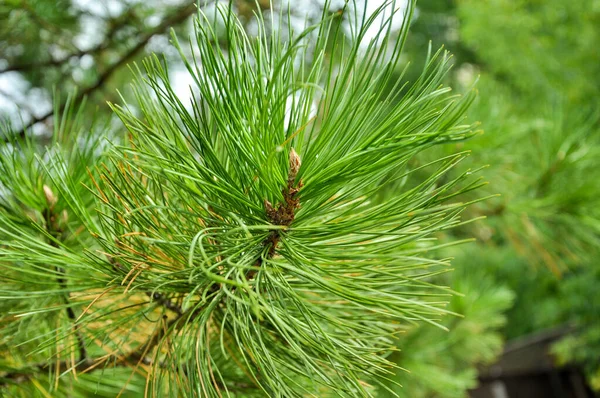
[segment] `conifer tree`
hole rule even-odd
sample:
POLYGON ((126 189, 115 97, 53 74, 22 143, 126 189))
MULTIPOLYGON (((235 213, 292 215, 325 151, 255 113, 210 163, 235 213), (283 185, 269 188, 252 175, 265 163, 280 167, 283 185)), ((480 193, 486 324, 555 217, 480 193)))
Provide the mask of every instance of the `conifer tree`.
POLYGON ((0 153, 0 280, 2 319, 0 330, 0 391, 10 396, 187 396, 212 397, 376 396, 395 382, 393 355, 402 345, 401 332, 420 322, 439 326, 453 292, 433 279, 449 270, 450 259, 437 256, 438 234, 463 223, 461 195, 482 185, 469 170, 447 175, 468 153, 454 153, 415 168, 409 162, 425 148, 468 139, 474 132, 463 116, 473 97, 453 95, 442 83, 450 65, 448 53, 430 53, 420 78, 409 84, 396 74, 415 4, 409 1, 399 33, 393 30, 392 16, 382 8, 369 17, 345 7, 340 12, 350 14, 347 27, 325 11, 320 22, 295 33, 291 24, 277 25, 286 15, 266 21, 258 14, 258 36, 249 37, 230 8, 218 8, 219 18, 211 19, 199 12, 189 58, 174 34, 173 40, 195 82, 189 104, 174 95, 166 63, 156 55, 134 68, 136 103, 111 104, 127 133, 106 137, 107 126, 83 119, 85 106, 71 99, 55 123, 52 143, 41 152, 30 139, 8 139, 0 153), (395 195, 381 195, 382 188, 394 183, 395 195))

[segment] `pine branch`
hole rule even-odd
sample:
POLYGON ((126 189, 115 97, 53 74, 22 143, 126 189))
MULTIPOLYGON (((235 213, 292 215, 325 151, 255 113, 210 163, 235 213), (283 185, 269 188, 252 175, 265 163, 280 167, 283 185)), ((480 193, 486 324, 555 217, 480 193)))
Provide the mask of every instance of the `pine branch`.
MULTIPOLYGON (((105 158, 84 163, 100 166, 88 174, 77 156, 52 154, 48 171, 67 209, 88 233, 75 250, 57 250, 44 242, 30 242, 20 234, 19 225, 7 230, 7 261, 0 264, 9 271, 5 292, 28 283, 28 291, 10 297, 25 304, 17 313, 50 312, 39 297, 59 289, 38 281, 38 267, 50 257, 69 274, 69 287, 75 295, 75 280, 95 279, 79 288, 95 296, 86 310, 117 285, 145 293, 156 305, 123 295, 105 300, 80 321, 93 324, 95 341, 108 341, 134 351, 83 360, 80 371, 91 371, 96 367, 149 365, 154 367, 148 396, 180 395, 199 390, 205 396, 222 396, 231 380, 253 383, 267 395, 295 397, 316 391, 347 396, 369 396, 376 392, 373 385, 395 367, 389 360, 401 329, 423 321, 440 327, 451 291, 433 279, 448 269, 449 259, 433 257, 432 252, 449 244, 437 242, 436 237, 462 223, 461 214, 467 205, 453 198, 480 186, 469 170, 454 176, 447 174, 467 155, 459 153, 442 157, 415 169, 408 163, 422 151, 434 145, 464 140, 472 135, 472 126, 464 123, 464 114, 473 96, 455 97, 442 85, 451 61, 441 50, 431 55, 421 77, 410 87, 397 78, 403 45, 415 5, 411 0, 397 42, 388 43, 392 24, 358 19, 347 41, 340 25, 325 11, 321 22, 297 35, 281 26, 271 26, 257 14, 257 36, 249 37, 230 7, 216 9, 220 19, 214 21, 201 13, 195 23, 195 43, 190 60, 172 37, 194 82, 192 101, 185 105, 175 92, 165 65, 156 55, 144 61, 133 87, 136 105, 110 105, 128 131, 127 141, 112 145, 105 158), (150 336, 139 321, 162 305, 163 321, 150 336), (394 196, 381 195, 381 180, 408 180, 394 196), (380 30, 368 47, 363 41, 372 27, 380 30), (91 253, 109 253, 108 262, 91 253), (115 339, 124 330, 133 334, 115 339), (331 65, 332 53, 339 64, 331 65)), ((50 339, 36 353, 48 358, 58 347, 50 339)), ((28 371, 11 373, 9 379, 21 380, 28 371)), ((61 370, 61 365, 41 364, 39 368, 61 370)), ((21 185, 9 181, 3 184, 16 191, 21 185)), ((10 171, 14 157, 6 157, 6 170, 10 171)), ((27 319, 15 318, 14 329, 27 319)), ((41 208, 34 196, 30 208, 41 208)))
POLYGON ((78 372, 83 373, 117 367, 127 367, 136 366, 140 364, 149 365, 154 364, 146 355, 150 349, 160 341, 160 335, 154 335, 148 342, 142 345, 139 350, 134 351, 124 356, 112 355, 93 358, 85 358, 79 361, 74 366, 70 360, 63 360, 58 362, 50 361, 46 361, 18 371, 10 372, 0 376, 0 387, 13 383, 19 383, 26 382, 33 377, 37 377, 41 374, 50 372, 55 373, 62 373, 74 370, 78 372))
MULTIPOLYGON (((158 292, 146 292, 144 293, 154 301, 159 303, 162 306, 169 310, 174 312, 179 315, 182 315, 184 311, 180 305, 176 304, 170 299, 164 295, 158 292)), ((123 265, 118 262, 114 257, 107 255, 108 261, 117 269, 123 269, 123 265)))

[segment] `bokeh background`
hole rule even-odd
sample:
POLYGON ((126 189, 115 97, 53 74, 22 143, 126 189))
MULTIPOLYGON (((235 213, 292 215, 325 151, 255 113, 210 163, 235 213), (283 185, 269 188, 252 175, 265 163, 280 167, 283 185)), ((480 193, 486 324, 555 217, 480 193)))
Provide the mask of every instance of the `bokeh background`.
MULTIPOLYGON (((429 48, 436 50, 442 45, 453 54, 454 67, 446 82, 459 93, 475 88, 480 94, 468 113, 471 121, 480 121, 481 134, 467 142, 433 149, 413 161, 415 167, 441 155, 467 149, 473 153, 457 172, 478 168, 489 184, 464 198, 473 202, 464 218, 474 220, 438 238, 444 242, 473 241, 443 249, 446 257, 453 257, 454 271, 439 277, 438 283, 446 283, 462 294, 453 298, 449 307, 464 316, 444 320, 449 332, 428 325, 411 329, 401 336, 403 350, 393 359, 409 372, 399 371, 396 378, 405 386, 394 390, 402 397, 593 397, 600 388, 600 46, 600 0, 419 0, 403 58, 408 70, 401 78, 412 82, 421 71, 429 48)), ((88 117, 103 121, 110 129, 121 129, 105 102, 119 102, 130 97, 128 85, 134 63, 153 52, 165 54, 176 93, 188 99, 191 82, 168 38, 171 27, 184 40, 192 30, 191 18, 196 12, 195 1, 169 0, 0 0, 0 116, 16 135, 34 134, 42 146, 52 130, 53 111, 61 109, 68 93, 77 89, 77 101, 88 100, 88 117)), ((319 19, 324 6, 322 0, 273 1, 274 9, 289 8, 290 22, 301 27, 307 21, 319 19)), ((268 12, 270 2, 237 0, 232 2, 250 34, 254 31, 254 12, 268 12)), ((356 0, 358 12, 371 12, 384 2, 356 0)), ((328 6, 331 13, 343 8, 344 1, 333 1, 328 6)), ((383 195, 394 195, 394 187, 388 185, 383 195)), ((209 15, 214 6, 210 1, 203 8, 209 15)))

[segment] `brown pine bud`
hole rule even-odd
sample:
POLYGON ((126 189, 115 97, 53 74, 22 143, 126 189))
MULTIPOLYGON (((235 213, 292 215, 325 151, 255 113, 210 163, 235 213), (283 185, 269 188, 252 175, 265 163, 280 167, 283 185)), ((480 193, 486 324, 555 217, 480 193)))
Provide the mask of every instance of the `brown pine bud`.
POLYGON ((293 147, 290 152, 289 157, 290 168, 288 178, 288 182, 292 182, 295 180, 300 168, 301 164, 301 160, 299 156, 293 147))
POLYGON ((277 213, 273 206, 269 201, 265 199, 264 202, 266 213, 268 218, 272 221, 276 214, 277 213))
POLYGON ((43 189, 48 207, 51 209, 53 209, 57 201, 57 197, 54 194, 50 187, 46 185, 43 185, 43 189))
POLYGON ((68 221, 68 214, 66 209, 64 209, 61 215, 61 219, 64 224, 66 224, 68 221))

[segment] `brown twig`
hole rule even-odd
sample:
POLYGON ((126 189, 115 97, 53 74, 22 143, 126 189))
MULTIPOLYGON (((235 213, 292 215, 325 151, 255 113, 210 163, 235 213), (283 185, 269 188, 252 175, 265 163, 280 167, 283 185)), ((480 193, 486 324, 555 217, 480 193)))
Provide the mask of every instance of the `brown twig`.
MULTIPOLYGON (((199 315, 204 307, 193 308, 192 307, 171 320, 163 327, 159 326, 149 339, 134 350, 124 355, 106 355, 94 358, 84 358, 75 364, 67 360, 56 362, 52 361, 48 361, 29 366, 28 368, 6 373, 0 376, 0 387, 10 384, 17 384, 25 382, 36 375, 49 372, 58 373, 63 373, 69 371, 76 371, 80 373, 85 373, 101 369, 136 366, 142 364, 150 366, 154 364, 149 354, 154 348, 158 346, 162 339, 179 326, 177 324, 185 319, 191 320, 199 315)), ((162 367, 167 367, 167 364, 160 362, 155 365, 162 367)))
MULTIPOLYGON (((301 165, 301 159, 292 147, 289 157, 289 170, 287 184, 282 190, 284 202, 279 204, 275 207, 267 200, 264 201, 267 218, 272 224, 287 227, 293 222, 296 212, 300 205, 297 195, 303 184, 301 180, 296 184, 296 178, 301 165)), ((269 247, 266 258, 269 259, 274 256, 281 237, 281 230, 277 229, 272 231, 264 242, 264 245, 269 247)), ((258 270, 254 269, 247 273, 247 279, 253 279, 258 270)), ((264 258, 260 256, 255 264, 259 269, 264 262, 264 258)))

